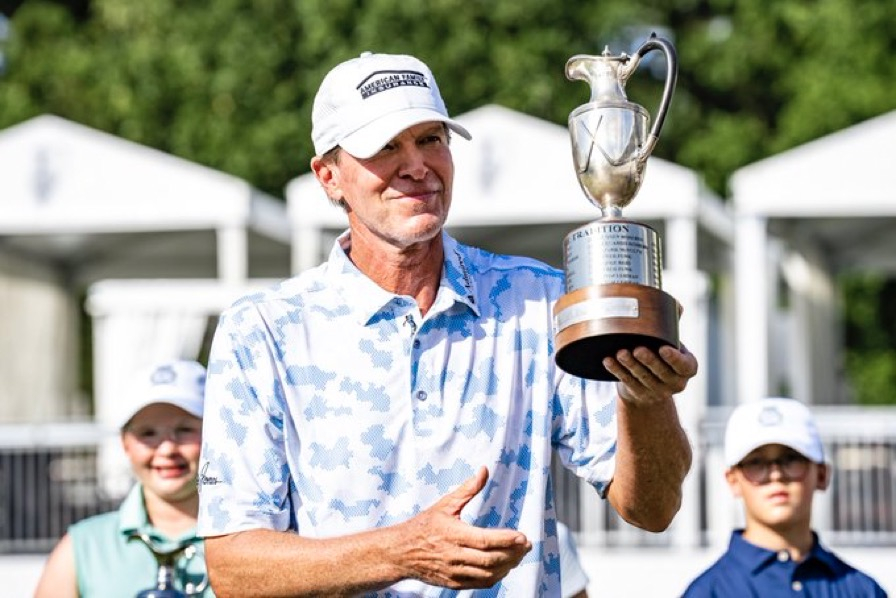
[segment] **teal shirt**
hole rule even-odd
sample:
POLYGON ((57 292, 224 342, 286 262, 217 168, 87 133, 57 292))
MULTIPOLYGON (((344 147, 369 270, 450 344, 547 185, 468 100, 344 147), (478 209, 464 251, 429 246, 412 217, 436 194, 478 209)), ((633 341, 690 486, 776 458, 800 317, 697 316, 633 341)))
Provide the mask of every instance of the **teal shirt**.
POLYGON ((136 596, 141 590, 157 588, 158 563, 148 547, 138 539, 129 540, 129 533, 137 531, 148 534, 156 546, 163 550, 169 550, 187 541, 193 546, 177 559, 174 576, 174 588, 193 596, 211 598, 215 595, 207 585, 202 538, 197 536, 194 529, 176 538, 165 536, 149 523, 143 499, 142 486, 137 483, 116 511, 94 516, 74 524, 68 530, 73 543, 79 596, 83 598, 100 598, 111 597, 130 598, 136 596))

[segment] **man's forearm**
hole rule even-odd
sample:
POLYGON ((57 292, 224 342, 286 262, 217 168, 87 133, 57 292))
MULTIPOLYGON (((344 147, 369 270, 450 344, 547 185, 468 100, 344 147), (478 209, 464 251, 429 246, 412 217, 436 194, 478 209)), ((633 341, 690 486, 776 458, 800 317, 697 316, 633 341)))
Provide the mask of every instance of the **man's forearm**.
POLYGON ((617 444, 616 473, 610 486, 608 498, 619 514, 629 523, 650 531, 661 531, 667 528, 680 508, 682 483, 690 468, 692 460, 692 451, 686 435, 680 424, 673 398, 655 404, 640 406, 633 406, 620 399, 617 413, 619 434, 617 444))
POLYGON ((212 587, 218 597, 237 596, 241 597, 350 596, 383 588, 397 581, 402 576, 392 563, 396 561, 384 553, 397 543, 389 535, 394 533, 391 527, 336 538, 312 539, 285 532, 260 529, 206 539, 206 559, 212 587))

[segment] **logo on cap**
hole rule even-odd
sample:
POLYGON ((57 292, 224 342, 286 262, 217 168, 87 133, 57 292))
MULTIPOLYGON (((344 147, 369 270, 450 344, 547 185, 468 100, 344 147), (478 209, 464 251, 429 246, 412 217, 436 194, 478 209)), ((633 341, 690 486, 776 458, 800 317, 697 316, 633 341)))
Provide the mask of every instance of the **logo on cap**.
POLYGON ((769 427, 778 425, 783 421, 783 416, 779 410, 775 407, 770 406, 768 407, 764 407, 758 414, 757 420, 760 425, 769 427))
POLYGON ((153 385, 169 384, 175 380, 176 374, 174 370, 171 366, 166 365, 158 368, 152 373, 150 380, 153 385))
POLYGON ((396 71, 376 71, 364 79, 357 87, 362 99, 366 99, 380 92, 406 86, 429 88, 425 76, 421 73, 417 71, 407 70, 398 70, 396 71))

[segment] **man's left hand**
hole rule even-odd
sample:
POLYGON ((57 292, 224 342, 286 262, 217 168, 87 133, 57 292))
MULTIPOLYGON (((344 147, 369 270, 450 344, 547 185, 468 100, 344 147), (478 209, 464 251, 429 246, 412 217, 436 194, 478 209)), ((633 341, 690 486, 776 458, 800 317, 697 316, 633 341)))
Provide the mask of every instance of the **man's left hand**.
POLYGON ((698 365, 696 358, 682 345, 680 350, 670 346, 662 346, 657 353, 643 347, 638 347, 632 351, 619 350, 614 357, 606 357, 603 361, 604 367, 618 379, 617 390, 619 398, 636 407, 647 407, 653 404, 667 400, 684 389, 689 379, 697 375, 698 365))

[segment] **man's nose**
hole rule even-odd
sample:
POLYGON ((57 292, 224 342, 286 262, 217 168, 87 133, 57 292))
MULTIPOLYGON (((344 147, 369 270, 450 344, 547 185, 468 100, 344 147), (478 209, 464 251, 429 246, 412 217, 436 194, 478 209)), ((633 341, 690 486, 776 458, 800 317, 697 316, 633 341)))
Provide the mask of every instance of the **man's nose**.
POLYGON ((420 148, 415 145, 408 144, 400 150, 400 154, 401 162, 399 174, 405 176, 418 180, 424 179, 429 169, 426 163, 424 152, 420 148))

